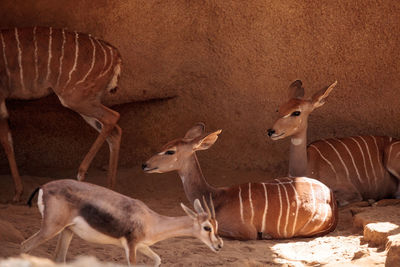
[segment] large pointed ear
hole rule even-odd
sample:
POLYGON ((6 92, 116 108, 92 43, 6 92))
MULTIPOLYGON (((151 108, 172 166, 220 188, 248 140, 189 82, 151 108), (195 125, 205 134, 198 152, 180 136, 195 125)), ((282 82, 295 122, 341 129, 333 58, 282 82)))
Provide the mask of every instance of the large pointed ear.
POLYGON ((297 98, 301 99, 302 98, 304 97, 305 91, 303 87, 302 88, 302 84, 301 80, 296 80, 289 86, 288 91, 288 99, 297 98))
POLYGON ((205 212, 202 206, 200 201, 198 200, 200 199, 195 199, 194 204, 194 208, 195 210, 198 214, 202 213, 206 213, 205 212))
POLYGON ((318 91, 313 95, 311 100, 314 109, 319 107, 325 104, 326 99, 330 93, 337 84, 337 81, 334 82, 334 83, 329 86, 318 91))
POLYGON ((222 131, 223 130, 218 130, 206 136, 195 141, 193 148, 194 151, 201 150, 205 150, 209 148, 215 143, 218 138, 218 136, 222 131))
POLYGON ((193 139, 200 136, 204 134, 205 130, 205 124, 201 122, 198 123, 190 129, 187 132, 184 137, 186 139, 193 139))
POLYGON ((182 203, 180 203, 182 208, 187 215, 193 219, 197 219, 197 214, 185 205, 182 203))

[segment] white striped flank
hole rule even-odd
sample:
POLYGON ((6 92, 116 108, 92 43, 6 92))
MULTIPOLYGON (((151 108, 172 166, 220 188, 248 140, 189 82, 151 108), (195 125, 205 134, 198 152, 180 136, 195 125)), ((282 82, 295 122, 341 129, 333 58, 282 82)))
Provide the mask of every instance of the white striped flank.
MULTIPOLYGON (((400 143, 400 141, 395 141, 397 142, 392 143, 389 148, 388 153, 388 157, 387 155, 388 161, 390 161, 390 159, 392 155, 391 156, 393 146, 400 143)), ((398 155, 398 152, 395 156, 395 159, 398 155)))
POLYGON ((89 36, 88 36, 91 42, 93 50, 92 55, 92 60, 91 65, 88 71, 81 80, 80 80, 74 85, 77 85, 84 82, 91 72, 95 64, 96 51, 96 47, 92 38, 90 34, 89 36))
POLYGON ((69 73, 67 82, 66 83, 64 86, 64 88, 67 87, 71 80, 73 72, 75 72, 77 65, 78 58, 79 54, 79 40, 78 42, 79 35, 76 31, 75 34, 75 54, 74 63, 69 73))
POLYGON ((65 30, 66 29, 62 29, 62 35, 63 41, 62 39, 61 54, 59 60, 59 71, 57 79, 56 86, 57 87, 59 86, 60 80, 62 74, 62 70, 64 55, 64 49, 66 41, 65 30))
POLYGON ((252 200, 251 187, 251 183, 249 183, 249 204, 251 211, 251 215, 250 224, 253 224, 254 214, 254 209, 252 200))
POLYGON ((279 214, 277 222, 277 232, 278 236, 281 236, 280 231, 280 223, 282 215, 282 199, 280 187, 280 186, 279 182, 277 185, 276 183, 278 190, 279 202, 280 206, 278 207, 280 207, 279 214))
POLYGON ((8 83, 9 89, 11 86, 11 80, 10 71, 8 65, 8 63, 6 55, 6 46, 2 32, 3 31, 0 31, 0 35, 2 43, 3 58, 6 71, 8 79, 8 83))
POLYGON ((384 172, 385 172, 383 168, 383 164, 380 163, 384 161, 380 158, 380 156, 379 149, 376 138, 373 136, 370 137, 373 139, 376 149, 377 155, 377 159, 379 163, 378 165, 379 165, 381 172, 382 177, 384 176, 384 172))
POLYGON ((356 189, 356 188, 352 182, 350 178, 349 172, 347 167, 340 154, 336 149, 330 142, 326 140, 321 140, 323 141, 329 145, 333 150, 336 154, 338 158, 343 166, 345 170, 347 179, 350 184, 352 184, 355 189, 356 189))
POLYGON ((361 184, 363 184, 363 180, 362 182, 361 177, 353 156, 352 153, 346 144, 342 141, 340 139, 334 138, 334 140, 339 141, 337 142, 341 143, 348 153, 350 157, 354 167, 356 171, 357 176, 360 183, 361 184))
POLYGON ((308 146, 314 148, 323 160, 330 166, 332 170, 335 175, 336 181, 338 180, 337 172, 336 172, 335 168, 331 162, 325 157, 323 155, 319 149, 314 145, 313 146, 312 144, 308 146))
POLYGON ((113 65, 113 51, 112 47, 108 46, 106 47, 109 49, 110 53, 110 63, 106 70, 102 73, 101 73, 99 77, 101 77, 105 75, 105 74, 109 72, 109 71, 113 65))
POLYGON ((36 25, 33 29, 33 33, 34 51, 34 56, 35 70, 34 87, 36 89, 38 85, 39 72, 38 63, 38 48, 36 32, 36 25))
POLYGON ((372 159, 369 149, 368 145, 364 138, 361 136, 358 137, 364 142, 368 155, 370 162, 374 177, 375 187, 376 189, 377 187, 377 178, 375 170, 372 159))
POLYGON ((365 171, 366 176, 368 181, 369 188, 371 189, 371 183, 367 168, 366 163, 365 155, 361 146, 357 140, 353 137, 350 137, 350 139, 354 141, 357 145, 359 149, 363 159, 363 163, 365 171))
POLYGON ((103 53, 104 57, 104 61, 102 71, 99 73, 103 73, 107 64, 107 55, 105 50, 101 42, 96 38, 95 39, 96 43, 97 42, 101 49, 103 53))
POLYGON ((47 82, 51 73, 50 64, 51 64, 52 54, 52 27, 49 27, 49 37, 48 54, 47 71, 46 78, 46 80, 47 82))
POLYGON ((297 223, 298 214, 299 210, 299 203, 300 203, 297 191, 293 185, 293 183, 290 183, 290 184, 294 191, 294 194, 296 202, 296 210, 294 219, 293 223, 292 236, 296 235, 295 234, 297 223))
POLYGON ((266 187, 265 183, 262 183, 264 189, 265 201, 265 205, 262 218, 262 225, 261 232, 264 233, 265 229, 265 221, 268 208, 268 196, 266 187))
POLYGON ((20 77, 20 81, 22 90, 25 91, 24 76, 22 62, 22 52, 21 43, 20 43, 18 30, 19 29, 15 28, 15 36, 17 44, 18 54, 18 61, 20 77))
POLYGON ((239 185, 239 197, 240 211, 240 215, 242 223, 244 223, 243 209, 243 205, 241 193, 241 188, 239 185))
POLYGON ((309 219, 305 225, 304 225, 302 229, 306 229, 306 228, 314 218, 316 211, 316 204, 315 193, 313 188, 313 184, 312 182, 308 182, 310 186, 311 190, 311 197, 313 201, 312 213, 309 219))
MULTIPOLYGON (((330 193, 328 188, 324 186, 321 186, 321 190, 325 193, 322 194, 324 198, 322 202, 322 204, 324 208, 325 212, 324 211, 324 216, 325 217, 321 218, 321 222, 316 226, 313 228, 316 230, 321 229, 322 226, 326 221, 328 217, 329 211, 329 207, 328 203, 329 199, 327 199, 327 196, 330 196, 330 193)), ((324 230, 325 232, 325 227, 324 230)), ((319 205, 321 205, 320 203, 319 205)))
MULTIPOLYGON (((290 212, 290 204, 289 197, 287 192, 286 187, 283 183, 282 186, 284 190, 286 198, 287 206, 287 210, 286 219, 284 227, 284 237, 287 237, 287 229, 289 220, 290 212)), ((279 180, 275 179, 280 185, 282 183, 279 180)))

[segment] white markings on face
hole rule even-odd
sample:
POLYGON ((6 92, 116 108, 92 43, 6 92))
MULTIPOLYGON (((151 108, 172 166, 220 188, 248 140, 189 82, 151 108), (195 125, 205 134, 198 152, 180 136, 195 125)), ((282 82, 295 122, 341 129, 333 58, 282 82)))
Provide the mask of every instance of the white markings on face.
POLYGON ((239 197, 240 211, 240 215, 242 223, 244 223, 243 208, 242 198, 241 193, 241 188, 239 185, 239 197))
POLYGON ((21 44, 19 38, 18 28, 15 28, 15 36, 17 44, 18 54, 18 61, 20 77, 20 80, 22 91, 25 91, 24 76, 22 62, 22 51, 21 44))
POLYGON ((39 212, 41 213, 42 219, 44 215, 44 209, 45 207, 43 203, 43 190, 41 189, 39 189, 38 198, 38 206, 39 212))
POLYGON ((49 27, 49 37, 48 54, 47 71, 46 78, 46 80, 47 82, 51 73, 50 64, 51 64, 52 54, 52 27, 49 27))
POLYGON ((66 41, 65 30, 66 29, 62 29, 62 37, 63 39, 61 49, 61 54, 59 60, 59 71, 57 79, 56 87, 58 87, 60 82, 60 79, 62 74, 62 70, 64 54, 64 49, 66 41))
POLYGON ((10 71, 8 65, 8 63, 6 55, 6 46, 4 38, 1 29, 0 31, 0 35, 2 43, 3 57, 5 67, 8 79, 8 83, 9 89, 11 86, 11 80, 10 71))

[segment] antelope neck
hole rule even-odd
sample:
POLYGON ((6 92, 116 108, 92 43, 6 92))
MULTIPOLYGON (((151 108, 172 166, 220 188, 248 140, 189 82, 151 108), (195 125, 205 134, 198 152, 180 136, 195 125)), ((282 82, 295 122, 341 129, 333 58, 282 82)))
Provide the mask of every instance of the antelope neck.
POLYGON ((154 227, 149 227, 151 234, 150 236, 152 237, 151 242, 152 244, 169 238, 180 236, 193 236, 193 219, 188 216, 174 217, 170 217, 157 214, 157 215, 154 219, 154 227))
POLYGON ((307 176, 307 127, 303 130, 291 138, 290 150, 289 167, 289 176, 294 177, 307 176))
POLYGON ((193 153, 178 172, 178 173, 181 178, 183 185, 185 193, 190 202, 193 203, 196 198, 201 200, 204 195, 207 199, 210 193, 214 196, 218 189, 213 187, 207 183, 204 177, 199 164, 197 157, 195 153, 193 153))

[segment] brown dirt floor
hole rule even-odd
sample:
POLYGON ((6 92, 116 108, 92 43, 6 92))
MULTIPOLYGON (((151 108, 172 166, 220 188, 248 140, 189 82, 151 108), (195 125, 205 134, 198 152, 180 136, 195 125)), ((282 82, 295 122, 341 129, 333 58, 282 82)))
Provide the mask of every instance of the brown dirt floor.
MULTIPOLYGON (((322 266, 384 266, 386 253, 383 247, 372 247, 362 239, 362 231, 353 227, 353 219, 349 208, 341 208, 340 213, 340 220, 336 230, 324 237, 280 240, 246 241, 224 240, 224 249, 216 255, 198 240, 193 238, 174 238, 157 243, 153 247, 154 251, 160 255, 164 266, 322 266)), ((174 216, 183 214, 178 202, 188 203, 184 194, 179 177, 176 173, 160 174, 143 174, 138 166, 133 169, 119 169, 117 191, 132 197, 140 199, 153 209, 162 214, 174 216)), ((10 222, 26 239, 40 229, 40 215, 36 207, 30 208, 24 205, 13 205, 5 202, 12 198, 12 181, 10 175, 0 175, 0 219, 10 222)), ((92 255, 103 261, 114 262, 122 264, 126 263, 123 250, 117 247, 91 244, 74 237, 67 256, 69 261, 80 255, 92 255)), ((265 172, 235 171, 226 171, 214 168, 206 168, 204 173, 210 183, 217 186, 239 183, 246 181, 266 181, 268 176, 265 172)), ((47 171, 46 177, 22 176, 25 185, 24 200, 39 185, 54 179, 69 178, 75 178, 74 170, 66 171, 47 171)), ((0 258, 19 255, 19 242, 3 241, 0 229, 0 258)), ((55 248, 57 237, 33 250, 31 255, 51 258, 55 248)), ((105 170, 95 169, 90 171, 87 181, 104 185, 106 174, 105 170)), ((138 264, 153 264, 150 260, 139 254, 138 264)))

